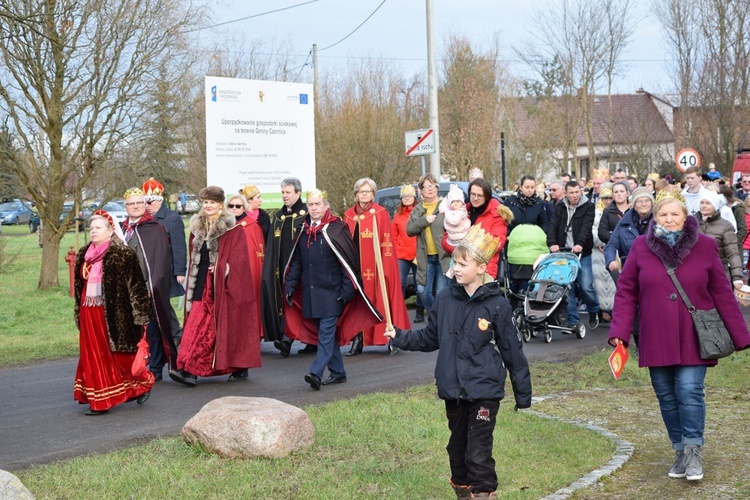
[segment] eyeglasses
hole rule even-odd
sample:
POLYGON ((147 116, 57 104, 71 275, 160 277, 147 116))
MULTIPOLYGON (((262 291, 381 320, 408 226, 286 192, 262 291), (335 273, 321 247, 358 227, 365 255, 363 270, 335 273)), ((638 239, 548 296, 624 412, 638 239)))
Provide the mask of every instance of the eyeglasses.
POLYGON ((242 204, 229 204, 226 206, 230 209, 239 209, 244 208, 242 204))
POLYGON ((474 198, 481 199, 486 197, 482 194, 479 194, 473 193, 469 195, 471 196, 469 197, 474 198))
POLYGON ((424 184, 421 189, 436 189, 437 187, 437 185, 428 184, 424 184))
POLYGON ((650 204, 652 203, 650 199, 645 197, 643 198, 638 198, 635 202, 635 204, 641 204, 643 205, 650 204))
POLYGON ((145 204, 150 206, 153 202, 153 200, 148 200, 150 201, 146 201, 145 204))
POLYGON ((356 193, 359 194, 371 194, 374 192, 371 190, 360 190, 356 193))
POLYGON ((127 207, 137 205, 143 205, 146 203, 143 201, 139 201, 135 202, 126 202, 125 205, 127 207))

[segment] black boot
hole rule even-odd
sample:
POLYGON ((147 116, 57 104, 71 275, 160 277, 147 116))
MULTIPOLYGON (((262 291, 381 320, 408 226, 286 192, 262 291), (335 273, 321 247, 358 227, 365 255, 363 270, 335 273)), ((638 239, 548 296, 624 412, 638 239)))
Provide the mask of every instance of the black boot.
POLYGON ((363 335, 361 332, 355 336, 352 341, 350 349, 345 356, 355 356, 361 354, 363 349, 363 335))
POLYGON ((421 323, 425 321, 424 313, 424 309, 422 308, 417 308, 416 314, 415 316, 414 323, 421 323))

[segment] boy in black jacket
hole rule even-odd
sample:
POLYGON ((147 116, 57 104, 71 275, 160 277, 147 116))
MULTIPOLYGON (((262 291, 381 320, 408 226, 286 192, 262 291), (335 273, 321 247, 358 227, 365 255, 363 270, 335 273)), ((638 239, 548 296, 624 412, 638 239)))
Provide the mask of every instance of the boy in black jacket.
POLYGON ((444 399, 451 435, 447 448, 451 470, 451 484, 458 498, 495 498, 498 483, 492 451, 493 445, 493 432, 500 400, 504 398, 506 368, 510 373, 517 408, 530 408, 532 388, 528 363, 522 349, 522 341, 511 319, 512 315, 511 307, 500 291, 499 284, 485 274, 487 264, 498 249, 499 240, 486 233, 477 225, 472 228, 453 253, 455 277, 457 282, 439 293, 430 312, 427 326, 420 330, 387 329, 385 335, 392 338, 392 346, 407 350, 428 352, 439 349, 435 373, 439 398, 444 399))

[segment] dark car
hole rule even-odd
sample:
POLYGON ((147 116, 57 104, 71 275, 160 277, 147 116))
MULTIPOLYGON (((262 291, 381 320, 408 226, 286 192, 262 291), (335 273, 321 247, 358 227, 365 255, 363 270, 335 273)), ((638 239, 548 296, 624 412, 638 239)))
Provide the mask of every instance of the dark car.
MULTIPOLYGON (((77 223, 79 231, 85 231, 85 222, 88 217, 92 214, 91 210, 87 209, 86 211, 80 211, 68 222, 68 227, 74 227, 77 223)), ((61 226, 72 209, 73 210, 75 206, 75 202, 64 202, 62 212, 58 220, 58 224, 61 226)))

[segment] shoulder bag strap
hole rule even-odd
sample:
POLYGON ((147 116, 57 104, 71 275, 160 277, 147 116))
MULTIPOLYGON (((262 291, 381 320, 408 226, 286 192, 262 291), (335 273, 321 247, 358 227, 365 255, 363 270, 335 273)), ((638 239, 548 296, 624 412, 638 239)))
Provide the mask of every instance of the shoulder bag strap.
POLYGON ((677 289, 683 301, 687 307, 691 314, 696 310, 687 296, 683 288, 680 283, 675 274, 675 268, 669 266, 663 262, 667 270, 667 273, 671 279, 673 283, 677 289))

